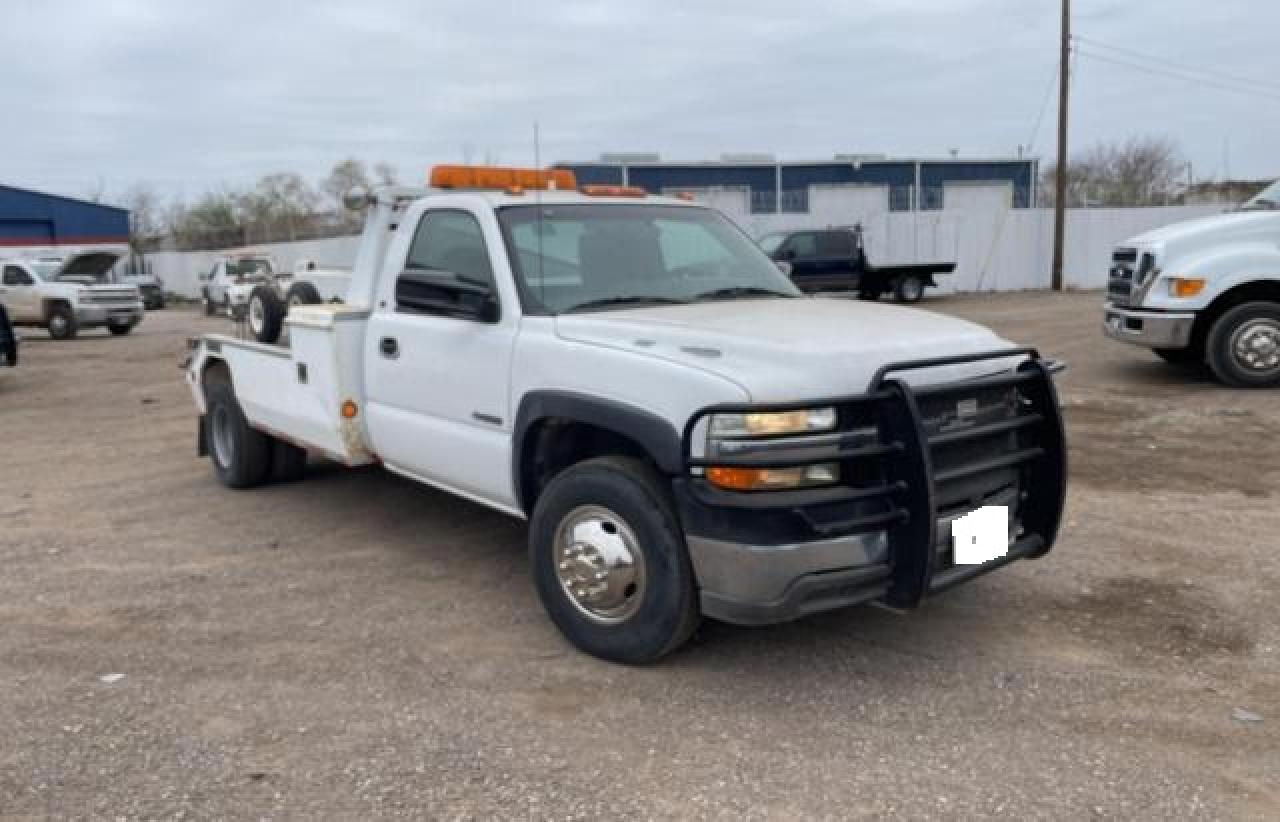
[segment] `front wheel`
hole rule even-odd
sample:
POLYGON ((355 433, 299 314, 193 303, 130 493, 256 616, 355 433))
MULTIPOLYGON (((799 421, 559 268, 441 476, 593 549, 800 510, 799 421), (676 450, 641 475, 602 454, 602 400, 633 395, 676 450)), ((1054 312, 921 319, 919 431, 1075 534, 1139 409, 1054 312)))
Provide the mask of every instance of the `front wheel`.
POLYGON ((58 304, 50 309, 47 322, 47 331, 54 340, 68 340, 74 338, 78 331, 78 324, 74 313, 68 305, 58 304))
POLYGON ((693 575, 679 523, 663 481, 649 465, 631 458, 606 457, 581 462, 555 477, 537 501, 528 534, 533 574, 540 599, 554 623, 576 647, 597 657, 626 664, 645 664, 670 653, 686 641, 700 621, 693 575))
POLYGON ((1268 302, 1250 302, 1231 308, 1216 321, 1209 332, 1207 347, 1208 362, 1215 375, 1224 383, 1237 387, 1258 388, 1280 385, 1280 305, 1268 302))

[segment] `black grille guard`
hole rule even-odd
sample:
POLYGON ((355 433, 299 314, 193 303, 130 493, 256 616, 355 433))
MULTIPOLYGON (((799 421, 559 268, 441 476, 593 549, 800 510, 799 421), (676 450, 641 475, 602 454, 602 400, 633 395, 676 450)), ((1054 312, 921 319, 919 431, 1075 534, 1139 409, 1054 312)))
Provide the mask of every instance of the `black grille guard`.
POLYGON ((1056 538, 1065 501, 1067 464, 1064 426, 1052 374, 1062 368, 1059 363, 1043 360, 1034 348, 1017 348, 977 354, 894 363, 877 370, 865 394, 778 404, 723 404, 699 410, 686 425, 683 444, 686 473, 696 473, 711 465, 750 468, 784 467, 854 459, 877 459, 882 470, 879 482, 863 487, 843 486, 797 491, 728 492, 710 489, 705 480, 698 482, 717 505, 745 508, 791 510, 803 516, 815 506, 862 508, 864 513, 814 524, 819 536, 887 531, 889 551, 889 587, 884 601, 893 607, 912 607, 925 597, 1018 559, 1042 556, 1050 550, 1056 538), (1005 556, 981 565, 937 569, 938 485, 990 472, 1016 469, 1021 477, 1020 530, 1005 556), (842 421, 857 417, 874 419, 875 439, 870 441, 853 430, 842 429, 821 453, 810 445, 795 449, 771 449, 766 457, 754 454, 692 457, 693 434, 703 420, 717 413, 767 413, 836 406, 842 421), (1017 387, 1016 412, 1009 418, 928 435, 919 403, 981 390, 1017 387), (896 376, 903 372, 1017 357, 1024 358, 1014 369, 992 376, 913 388, 896 376), (1012 447, 941 471, 934 469, 934 453, 958 444, 1001 437, 1012 447), (865 512, 868 501, 880 503, 877 510, 865 512))

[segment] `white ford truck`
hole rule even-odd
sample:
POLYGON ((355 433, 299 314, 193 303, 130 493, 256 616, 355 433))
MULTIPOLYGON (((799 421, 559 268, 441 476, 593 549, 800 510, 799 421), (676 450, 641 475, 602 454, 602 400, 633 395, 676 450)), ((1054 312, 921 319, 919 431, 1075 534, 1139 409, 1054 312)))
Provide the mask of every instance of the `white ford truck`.
POLYGON ((122 255, 114 251, 86 251, 62 260, 30 260, 16 259, 0 261, 0 304, 4 305, 14 326, 32 326, 46 329, 52 338, 60 340, 74 338, 79 330, 104 326, 114 335, 127 335, 145 317, 141 293, 136 285, 109 283, 109 272, 122 255))
POLYGON ((1208 364, 1220 381, 1237 387, 1266 387, 1280 384, 1280 185, 1278 181, 1234 212, 1175 224, 1129 239, 1114 251, 1104 310, 1104 333, 1113 339, 1153 349, 1162 358, 1174 364, 1208 364))
POLYGON ((199 447, 224 485, 238 489, 301 476, 308 452, 352 466, 372 464, 528 521, 532 574, 541 601, 558 628, 581 650, 621 663, 647 663, 680 646, 703 616, 741 624, 770 623, 873 600, 903 610, 940 591, 1021 558, 1040 557, 1050 550, 1058 529, 1066 485, 1065 443, 1050 363, 973 323, 909 308, 803 296, 745 234, 715 210, 626 188, 463 190, 450 175, 434 175, 432 189, 385 188, 359 198, 369 209, 346 304, 290 307, 287 348, 215 334, 192 339, 185 376, 199 412, 199 447), (979 564, 956 564, 951 523, 978 508, 1007 510, 999 558, 979 564))

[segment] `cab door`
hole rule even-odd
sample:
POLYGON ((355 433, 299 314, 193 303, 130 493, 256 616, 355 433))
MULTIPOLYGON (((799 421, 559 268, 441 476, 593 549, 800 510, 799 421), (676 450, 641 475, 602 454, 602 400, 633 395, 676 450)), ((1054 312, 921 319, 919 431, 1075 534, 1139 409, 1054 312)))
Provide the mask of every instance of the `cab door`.
POLYGON ((791 266, 790 276, 795 285, 805 291, 815 290, 819 284, 821 269, 817 246, 817 232, 798 232, 790 236, 778 250, 777 258, 788 262, 791 266))
POLYGON ((434 198, 431 209, 409 210, 402 225, 417 225, 406 247, 398 242, 389 249, 366 335, 365 368, 367 427, 374 450, 389 469, 502 508, 516 508, 511 465, 509 397, 510 369, 519 323, 518 305, 498 223, 491 209, 471 206, 473 199, 434 198), (484 289, 493 297, 483 310, 478 310, 484 289))
POLYGON ((41 302, 35 277, 23 267, 15 264, 6 264, 0 277, 0 300, 5 306, 13 322, 38 322, 42 320, 41 311, 41 302))

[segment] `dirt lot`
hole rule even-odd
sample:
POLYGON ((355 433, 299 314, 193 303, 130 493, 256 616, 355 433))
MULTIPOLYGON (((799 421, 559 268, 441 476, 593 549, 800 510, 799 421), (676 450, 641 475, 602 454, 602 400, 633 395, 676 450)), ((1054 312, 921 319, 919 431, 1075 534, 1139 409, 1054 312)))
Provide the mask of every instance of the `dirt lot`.
POLYGON ((1067 527, 1055 553, 967 585, 904 617, 865 607, 762 630, 706 624, 691 646, 657 667, 631 670, 573 652, 544 618, 527 578, 522 524, 375 470, 349 472, 320 464, 303 483, 240 493, 223 490, 195 451, 194 416, 177 368, 187 334, 224 325, 178 309, 155 313, 128 339, 95 332, 61 345, 29 330, 21 368, 0 375, 0 813, 6 816, 457 817, 852 817, 1272 817, 1280 816, 1280 512, 1280 393, 1231 391, 1100 338, 1097 294, 936 299, 929 307, 981 321, 1072 365, 1062 382, 1074 462, 1067 527))

